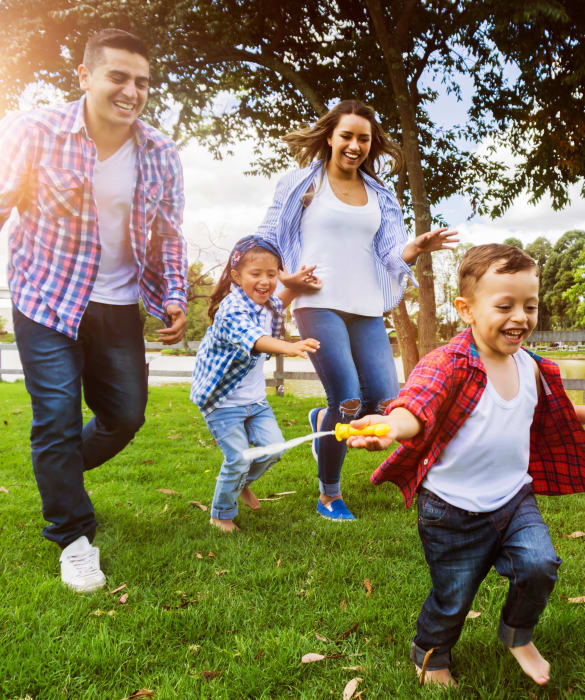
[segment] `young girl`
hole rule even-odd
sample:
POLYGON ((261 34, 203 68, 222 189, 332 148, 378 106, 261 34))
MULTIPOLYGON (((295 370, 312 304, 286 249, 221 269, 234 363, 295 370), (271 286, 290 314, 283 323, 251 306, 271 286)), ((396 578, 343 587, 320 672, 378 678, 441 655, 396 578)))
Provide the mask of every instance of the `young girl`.
MULTIPOLYGON (((282 263, 277 250, 268 242, 257 236, 247 236, 236 244, 219 281, 210 298, 209 316, 213 322, 206 332, 197 354, 192 382, 191 399, 199 406, 208 427, 224 455, 213 499, 210 523, 225 532, 233 532, 239 529, 232 520, 238 515, 238 496, 250 508, 257 510, 261 504, 248 486, 281 458, 280 453, 251 462, 243 458, 242 453, 250 445, 259 446, 283 441, 283 437, 266 398, 263 368, 265 353, 277 353, 305 357, 305 351, 313 353, 319 348, 319 342, 311 338, 293 343, 279 339, 283 325, 282 312, 296 294, 286 289, 277 296, 273 296, 282 263)), ((318 289, 319 281, 312 275, 314 268, 302 269, 297 274, 297 282, 318 289)))

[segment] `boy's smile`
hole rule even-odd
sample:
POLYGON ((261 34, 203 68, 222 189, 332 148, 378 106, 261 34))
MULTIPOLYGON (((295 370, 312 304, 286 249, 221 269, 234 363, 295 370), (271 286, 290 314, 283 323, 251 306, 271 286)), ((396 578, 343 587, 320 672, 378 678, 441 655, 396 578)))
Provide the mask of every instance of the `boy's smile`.
POLYGON ((536 267, 511 273, 498 273, 497 269, 501 267, 504 261, 498 261, 490 266, 486 272, 477 282, 470 296, 458 298, 456 305, 462 319, 471 326, 475 342, 479 352, 487 357, 497 358, 515 353, 536 326, 538 315, 538 303, 539 281, 536 267))
POLYGON ((262 305, 266 304, 275 290, 278 277, 278 260, 273 254, 267 251, 261 252, 248 252, 239 268, 234 268, 231 272, 233 281, 240 286, 249 298, 256 303, 262 305))

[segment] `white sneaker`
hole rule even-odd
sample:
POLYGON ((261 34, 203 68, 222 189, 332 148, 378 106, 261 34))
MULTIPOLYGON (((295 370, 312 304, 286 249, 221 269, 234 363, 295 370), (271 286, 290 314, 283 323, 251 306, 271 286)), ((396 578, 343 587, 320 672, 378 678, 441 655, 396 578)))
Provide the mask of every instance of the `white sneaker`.
POLYGON ((81 536, 62 550, 60 558, 62 582, 77 592, 91 592, 105 586, 106 579, 99 565, 99 549, 91 545, 86 536, 81 536))

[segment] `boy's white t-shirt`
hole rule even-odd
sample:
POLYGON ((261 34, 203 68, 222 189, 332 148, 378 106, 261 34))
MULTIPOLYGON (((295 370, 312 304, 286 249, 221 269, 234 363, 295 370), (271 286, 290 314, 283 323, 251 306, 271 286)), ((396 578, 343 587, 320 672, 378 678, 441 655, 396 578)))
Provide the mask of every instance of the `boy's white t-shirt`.
POLYGON ((137 303, 139 294, 137 275, 137 267, 132 251, 129 230, 129 224, 136 179, 136 142, 132 136, 113 155, 103 161, 96 160, 94 170, 94 196, 97 208, 99 236, 101 245, 101 255, 98 272, 90 297, 91 301, 108 304, 121 305, 137 303))
MULTIPOLYGON (((261 353, 255 365, 235 388, 221 403, 221 408, 248 405, 260 402, 266 398, 266 383, 263 370, 266 357, 266 353, 261 353)), ((265 306, 261 313, 261 323, 266 332, 267 337, 272 335, 273 312, 265 306)))
POLYGON ((479 401, 470 415, 433 465, 422 482, 422 486, 456 507, 473 512, 491 512, 505 505, 526 484, 533 480, 528 471, 530 452, 530 430, 538 398, 533 359, 525 350, 519 350, 513 356, 518 370, 519 388, 517 395, 509 401, 502 398, 488 378, 486 387, 479 401))
POLYGON ((322 182, 311 202, 303 212, 301 220, 301 248, 300 265, 317 265, 315 273, 323 282, 321 291, 298 296, 293 302, 293 308, 329 308, 365 316, 382 316, 384 309, 383 294, 376 267, 372 243, 381 223, 381 213, 376 191, 364 182, 368 199, 367 205, 355 206, 342 202, 333 192, 325 171, 322 182))

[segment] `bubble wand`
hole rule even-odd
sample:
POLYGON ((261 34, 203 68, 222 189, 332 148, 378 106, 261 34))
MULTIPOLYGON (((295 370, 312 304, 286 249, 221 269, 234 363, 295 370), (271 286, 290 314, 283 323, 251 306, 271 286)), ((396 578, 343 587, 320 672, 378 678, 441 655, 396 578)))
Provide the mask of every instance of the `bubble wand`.
POLYGON ((386 434, 390 431, 390 426, 386 423, 377 423, 361 429, 357 429, 352 427, 348 424, 337 423, 334 430, 317 432, 289 440, 285 442, 275 443, 270 445, 248 448, 242 452, 244 459, 252 461, 284 451, 303 443, 309 441, 326 436, 334 435, 338 441, 344 440, 351 436, 361 435, 372 436, 382 436, 386 434))

